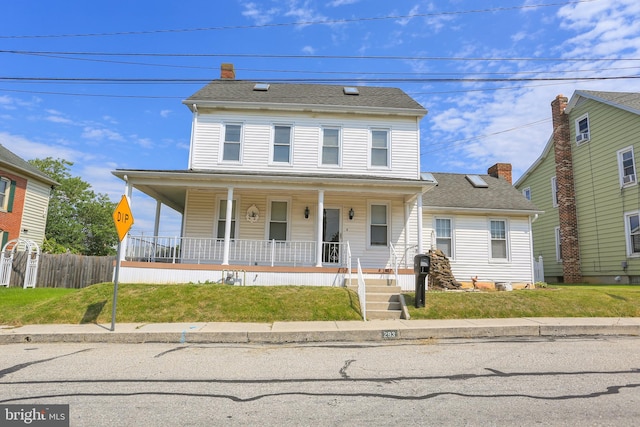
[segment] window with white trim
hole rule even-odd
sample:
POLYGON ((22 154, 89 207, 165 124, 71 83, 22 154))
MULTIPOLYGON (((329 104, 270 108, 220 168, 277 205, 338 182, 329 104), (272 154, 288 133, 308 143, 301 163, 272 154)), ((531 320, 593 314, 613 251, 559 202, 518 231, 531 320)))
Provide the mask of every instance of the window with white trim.
POLYGON ((291 163, 291 147, 292 127, 285 125, 274 125, 273 150, 273 156, 272 158, 274 163, 291 163))
POLYGON ((0 178, 0 210, 4 211, 8 211, 8 206, 10 197, 11 187, 11 181, 6 178, 0 178))
POLYGON ((590 132, 589 119, 588 114, 586 114, 575 120, 575 126, 576 144, 580 145, 590 140, 590 132))
POLYGON ((498 260, 507 260, 508 258, 507 224, 506 220, 493 219, 495 220, 490 220, 491 253, 491 259, 498 260))
POLYGON ((558 207, 558 189, 556 176, 552 176, 554 177, 551 177, 551 183, 552 199, 552 203, 553 207, 558 207))
POLYGON ((383 167, 388 168, 390 165, 390 143, 389 139, 390 134, 389 130, 381 129, 373 129, 371 132, 371 143, 370 162, 370 166, 375 167, 383 167))
POLYGON ((531 191, 530 187, 527 187, 522 190, 522 192, 523 196, 528 200, 530 201, 531 199, 531 191))
MULTIPOLYGON (((227 208, 227 199, 220 199, 219 202, 218 218, 217 225, 217 233, 216 237, 219 239, 224 239, 225 235, 226 218, 227 208)), ((231 227, 231 238, 234 239, 237 237, 237 226, 236 228, 237 220, 237 212, 236 208, 237 204, 235 199, 232 202, 231 227)))
POLYGON ((370 223, 369 238, 370 246, 388 246, 389 239, 388 234, 389 229, 388 224, 388 205, 384 204, 370 204, 370 223))
POLYGON ((436 218, 435 221, 436 247, 444 253, 448 258, 452 258, 453 254, 453 243, 452 220, 449 218, 436 218))
POLYGON ((561 227, 557 226, 554 231, 555 231, 555 241, 556 257, 556 261, 558 262, 562 262, 562 242, 560 228, 561 227))
POLYGON ((224 136, 222 158, 223 161, 240 162, 241 156, 242 140, 242 126, 239 124, 225 124, 224 129, 224 136))
POLYGON ((629 212, 625 214, 625 229, 627 248, 627 256, 640 256, 640 214, 637 210, 633 212, 629 212))
POLYGON ((637 184, 634 155, 633 147, 631 146, 620 150, 617 152, 619 173, 620 183, 621 187, 631 186, 637 184))
POLYGON ((341 146, 340 141, 340 129, 338 128, 326 127, 322 129, 322 146, 321 161, 322 165, 340 165, 340 151, 341 146))
POLYGON ((288 201, 278 200, 272 200, 270 203, 270 216, 268 228, 268 239, 273 240, 284 241, 288 240, 288 218, 289 214, 288 209, 288 201))

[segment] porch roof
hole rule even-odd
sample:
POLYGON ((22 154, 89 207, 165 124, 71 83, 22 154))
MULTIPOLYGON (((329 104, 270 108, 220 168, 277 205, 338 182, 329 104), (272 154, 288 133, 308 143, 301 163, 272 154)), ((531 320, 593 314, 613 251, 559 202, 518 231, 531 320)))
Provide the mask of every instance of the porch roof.
POLYGON ((434 187, 437 183, 427 179, 405 179, 365 175, 280 173, 220 171, 202 170, 134 170, 117 169, 111 173, 127 182, 134 188, 170 207, 180 213, 184 213, 186 190, 191 189, 211 189, 232 187, 237 189, 280 190, 329 191, 380 194, 384 192, 396 195, 406 195, 409 200, 419 193, 423 193, 434 187))

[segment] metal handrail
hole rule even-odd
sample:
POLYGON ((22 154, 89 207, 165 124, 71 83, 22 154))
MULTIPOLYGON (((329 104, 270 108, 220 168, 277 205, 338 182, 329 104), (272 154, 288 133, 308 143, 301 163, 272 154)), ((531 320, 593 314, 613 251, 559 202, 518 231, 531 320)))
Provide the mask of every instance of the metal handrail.
POLYGON ((363 315, 363 321, 367 322, 366 311, 366 285, 363 274, 362 269, 359 257, 357 260, 358 285, 358 294, 362 317, 363 315))

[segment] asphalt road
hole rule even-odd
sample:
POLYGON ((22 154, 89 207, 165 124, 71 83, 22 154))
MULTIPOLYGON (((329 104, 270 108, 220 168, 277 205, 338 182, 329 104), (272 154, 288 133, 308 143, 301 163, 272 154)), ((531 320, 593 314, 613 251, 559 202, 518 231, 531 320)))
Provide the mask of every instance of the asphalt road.
POLYGON ((256 425, 264 426, 301 425, 412 425, 625 426, 637 425, 640 418, 640 337, 589 337, 553 340, 540 338, 498 340, 398 341, 386 343, 322 343, 293 345, 153 344, 16 344, 0 346, 0 404, 70 404, 70 426, 169 426, 256 425))

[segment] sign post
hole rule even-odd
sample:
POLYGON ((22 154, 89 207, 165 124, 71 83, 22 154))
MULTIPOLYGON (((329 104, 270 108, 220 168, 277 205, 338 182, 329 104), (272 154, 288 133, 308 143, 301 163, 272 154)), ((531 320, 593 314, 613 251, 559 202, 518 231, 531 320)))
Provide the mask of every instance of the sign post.
POLYGON ((114 221, 119 238, 117 250, 117 257, 114 278, 114 292, 112 308, 111 332, 115 330, 116 309, 118 288, 119 276, 121 260, 121 251, 122 241, 130 229, 133 224, 134 220, 133 216, 131 212, 127 197, 123 195, 113 214, 114 221))

